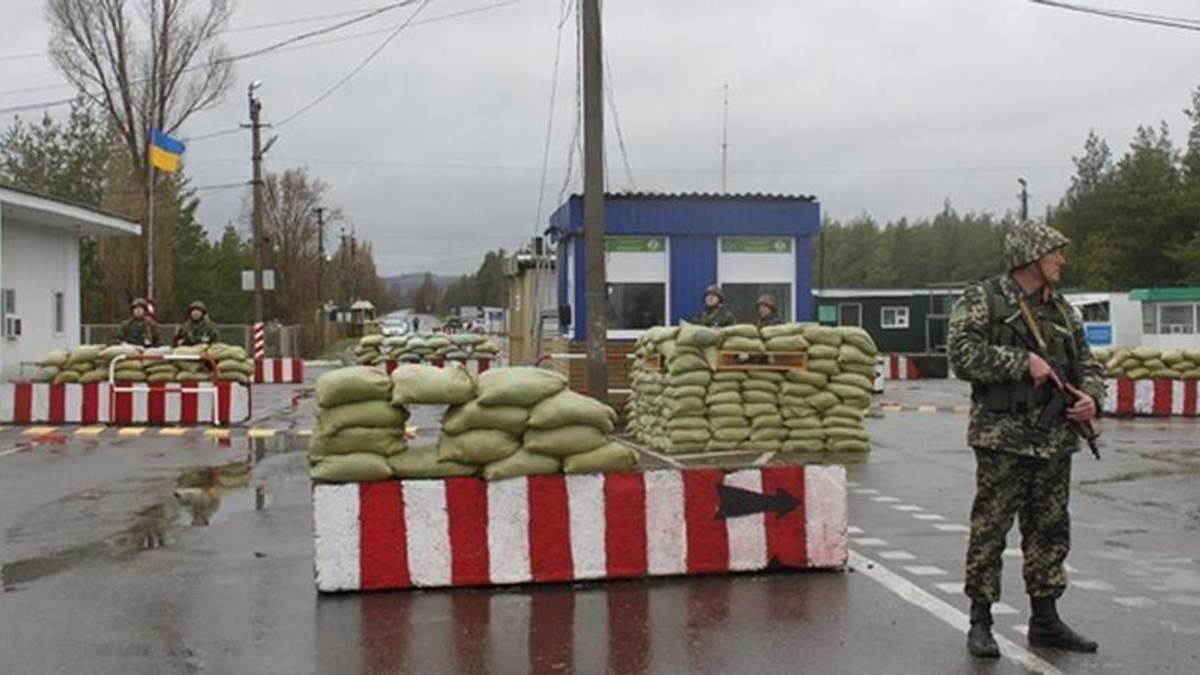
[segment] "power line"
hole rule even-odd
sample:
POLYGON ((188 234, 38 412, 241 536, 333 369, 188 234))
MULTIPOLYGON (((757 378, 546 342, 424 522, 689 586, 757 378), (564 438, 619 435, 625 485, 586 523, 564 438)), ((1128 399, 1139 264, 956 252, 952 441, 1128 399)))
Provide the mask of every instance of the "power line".
POLYGON ((1124 10, 1107 9, 1054 0, 1030 0, 1031 2, 1049 7, 1127 21, 1161 26, 1193 31, 1200 31, 1200 20, 1124 10))
POLYGON ((556 201, 561 204, 571 184, 576 152, 582 157, 581 139, 582 121, 582 33, 581 13, 578 0, 574 0, 574 10, 576 21, 576 49, 575 112, 573 133, 569 145, 565 176, 556 201))
POLYGON ((555 52, 549 103, 549 108, 543 153, 536 215, 534 222, 535 235, 540 232, 540 225, 543 211, 550 150, 552 139, 554 116, 557 93, 558 73, 560 62, 563 29, 567 20, 570 16, 569 10, 570 6, 569 0, 562 0, 561 7, 561 15, 558 21, 555 48, 555 52))
MULTIPOLYGON (((339 30, 346 27, 375 17, 385 12, 393 10, 422 1, 422 7, 431 0, 403 0, 386 6, 368 11, 354 18, 318 29, 311 30, 257 49, 199 64, 182 69, 180 73, 188 72, 239 61, 263 55, 311 38, 339 30)), ((46 102, 0 108, 0 114, 38 108, 49 108, 69 103, 78 97, 77 96, 46 102)), ((48 88, 46 86, 0 91, 0 94, 20 93, 48 88)), ((132 79, 131 85, 148 83, 155 79, 151 77, 132 79)), ((95 93, 85 90, 80 94, 95 99, 95 93)), ((71 85, 54 85, 54 88, 63 88, 71 85)))
POLYGON ((622 157, 625 173, 631 189, 636 189, 636 183, 634 179, 616 105, 613 78, 606 51, 602 58, 605 71, 605 91, 610 109, 612 113, 614 127, 617 136, 619 149, 622 157))
MULTIPOLYGON (((421 4, 413 12, 406 21, 399 26, 390 34, 353 69, 331 87, 311 101, 295 111, 280 121, 275 126, 280 128, 325 100, 370 64, 379 53, 385 48, 427 7, 431 0, 421 0, 421 4)), ((410 0, 404 4, 409 4, 416 0, 410 0)))

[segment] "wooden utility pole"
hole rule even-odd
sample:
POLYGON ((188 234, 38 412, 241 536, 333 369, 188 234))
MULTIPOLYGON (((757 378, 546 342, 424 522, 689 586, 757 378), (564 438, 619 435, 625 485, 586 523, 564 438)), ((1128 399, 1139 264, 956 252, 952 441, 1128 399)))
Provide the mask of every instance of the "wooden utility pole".
POLYGON ((318 227, 318 259, 317 282, 317 294, 318 304, 323 308, 323 291, 325 260, 325 234, 324 207, 316 207, 316 212, 318 227))
POLYGON ((583 0, 581 26, 583 62, 584 115, 584 236, 586 255, 587 388, 589 395, 602 401, 608 401, 608 369, 606 348, 608 303, 605 261, 604 148, 602 31, 599 0, 583 0))
POLYGON ((1020 199, 1020 207, 1021 221, 1022 223, 1028 220, 1028 198, 1027 183, 1024 178, 1018 178, 1018 182, 1021 186, 1020 199))
POLYGON ((255 94, 257 82, 251 84, 248 92, 252 139, 252 217, 254 260, 254 322, 260 323, 264 322, 262 222, 263 200, 261 130, 260 116, 261 110, 261 102, 255 94))
POLYGON ((723 122, 722 133, 721 156, 721 189, 722 193, 727 192, 727 158, 729 145, 728 144, 728 83, 723 86, 724 99, 723 97, 723 122))

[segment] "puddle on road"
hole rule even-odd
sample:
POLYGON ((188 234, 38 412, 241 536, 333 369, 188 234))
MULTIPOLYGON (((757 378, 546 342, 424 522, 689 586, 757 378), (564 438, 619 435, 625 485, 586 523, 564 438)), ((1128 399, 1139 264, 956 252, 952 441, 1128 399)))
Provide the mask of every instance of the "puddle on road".
MULTIPOLYGON (((269 509, 272 502, 270 487, 264 483, 254 484, 253 468, 270 456, 301 451, 291 434, 278 434, 271 438, 249 438, 225 439, 221 445, 233 448, 243 459, 218 465, 189 467, 180 472, 168 499, 138 511, 130 526, 114 535, 44 555, 4 563, 0 568, 0 588, 5 592, 19 591, 22 586, 43 578, 64 572, 91 560, 118 560, 147 551, 160 549, 170 545, 173 531, 181 527, 204 527, 224 521, 241 514, 269 509)), ((98 501, 110 493, 105 488, 92 488, 74 495, 73 500, 98 501)))

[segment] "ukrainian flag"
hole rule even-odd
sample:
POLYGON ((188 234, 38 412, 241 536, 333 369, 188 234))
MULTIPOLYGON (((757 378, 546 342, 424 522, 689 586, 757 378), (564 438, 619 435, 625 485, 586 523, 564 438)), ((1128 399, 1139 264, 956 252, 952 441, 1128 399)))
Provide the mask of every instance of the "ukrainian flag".
POLYGON ((157 128, 153 128, 149 156, 150 163, 156 168, 167 173, 174 173, 178 171, 180 166, 180 158, 186 149, 183 143, 167 135, 157 128))

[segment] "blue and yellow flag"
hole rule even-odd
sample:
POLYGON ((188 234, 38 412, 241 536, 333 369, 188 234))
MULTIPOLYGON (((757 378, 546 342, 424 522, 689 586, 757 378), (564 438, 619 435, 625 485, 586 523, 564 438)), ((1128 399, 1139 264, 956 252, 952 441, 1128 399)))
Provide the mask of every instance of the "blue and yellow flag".
POLYGON ((181 155, 186 151, 183 143, 167 135, 157 128, 153 128, 149 154, 150 163, 159 170, 169 173, 176 173, 179 169, 181 155))

